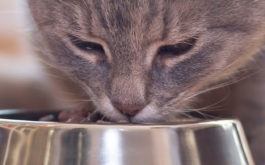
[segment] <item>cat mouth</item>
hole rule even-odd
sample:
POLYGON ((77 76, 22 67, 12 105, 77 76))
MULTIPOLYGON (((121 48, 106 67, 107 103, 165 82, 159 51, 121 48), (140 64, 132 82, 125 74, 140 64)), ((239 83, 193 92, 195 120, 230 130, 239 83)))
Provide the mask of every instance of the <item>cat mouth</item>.
POLYGON ((59 113, 55 114, 51 114, 44 116, 39 119, 41 121, 49 121, 67 123, 71 123, 86 124, 97 123, 101 124, 114 123, 124 124, 129 123, 129 120, 125 120, 113 121, 109 118, 102 114, 102 113, 94 111, 92 112, 85 109, 81 109, 83 110, 65 111, 63 111, 59 113))
POLYGON ((151 121, 147 122, 141 121, 136 122, 129 118, 127 119, 129 120, 120 120, 114 121, 102 114, 102 113, 94 111, 95 112, 88 111, 84 109, 83 110, 67 111, 63 111, 46 115, 40 118, 39 121, 47 121, 63 123, 83 124, 133 124, 163 124, 168 123, 166 124, 174 123, 178 123, 190 121, 196 121, 200 119, 202 119, 202 117, 192 113, 188 114, 193 118, 179 117, 178 120, 172 121, 168 120, 166 121, 162 120, 158 121, 151 121))

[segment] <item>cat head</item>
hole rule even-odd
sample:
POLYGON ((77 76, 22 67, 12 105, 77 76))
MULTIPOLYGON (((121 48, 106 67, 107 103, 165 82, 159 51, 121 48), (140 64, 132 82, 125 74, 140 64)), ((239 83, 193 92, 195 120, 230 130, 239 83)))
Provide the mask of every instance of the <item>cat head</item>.
POLYGON ((211 83, 225 78, 230 75, 252 57, 259 49, 264 40, 265 28, 265 2, 256 0, 169 0, 28 0, 31 11, 45 44, 51 53, 53 61, 58 67, 65 72, 85 90, 93 101, 98 111, 114 121, 128 119, 135 122, 163 120, 175 113, 181 113, 183 109, 196 94, 204 87, 211 83))

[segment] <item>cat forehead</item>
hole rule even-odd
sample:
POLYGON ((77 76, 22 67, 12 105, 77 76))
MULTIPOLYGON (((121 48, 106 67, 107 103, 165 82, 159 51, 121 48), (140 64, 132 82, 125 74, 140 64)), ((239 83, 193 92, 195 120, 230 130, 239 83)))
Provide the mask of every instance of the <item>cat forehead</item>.
POLYGON ((210 27, 223 27, 232 30, 238 30, 246 28, 250 28, 251 15, 256 12, 252 12, 256 4, 257 7, 261 1, 243 0, 202 0, 198 1, 190 0, 53 0, 28 0, 38 23, 42 25, 50 25, 59 31, 64 29, 81 34, 88 33, 93 36, 100 37, 104 39, 125 40, 127 36, 132 40, 138 41, 145 40, 160 40, 170 36, 175 42, 177 36, 180 40, 191 36, 204 29, 210 27))
POLYGON ((222 19, 217 17, 236 17, 243 14, 242 12, 238 13, 238 11, 249 9, 253 3, 250 2, 253 0, 222 0, 218 1, 214 0, 202 0, 198 1, 190 0, 57 0, 53 1, 49 0, 28 0, 28 1, 39 8, 35 10, 49 10, 44 13, 50 13, 56 16, 67 17, 74 17, 76 18, 81 15, 84 17, 83 21, 90 22, 94 20, 101 24, 105 28, 109 26, 113 28, 119 28, 128 29, 139 24, 149 24, 153 22, 157 19, 160 19, 161 23, 167 24, 172 22, 176 24, 188 23, 192 25, 197 22, 210 17, 214 17, 217 21, 222 19))
MULTIPOLYGON (((189 30, 195 33, 201 27, 203 26, 202 19, 204 14, 198 8, 197 2, 189 3, 185 1, 155 0, 136 0, 132 1, 128 0, 117 0, 113 1, 107 0, 86 0, 82 1, 66 1, 62 4, 58 4, 60 9, 57 13, 57 17, 63 17, 63 20, 67 20, 72 29, 76 31, 81 31, 90 33, 90 35, 98 37, 99 36, 107 39, 114 38, 120 40, 124 39, 128 37, 132 40, 159 40, 169 37, 167 36, 175 37, 169 34, 176 34, 176 32, 180 32, 183 34, 190 36, 194 34, 187 34, 189 30)), ((186 37, 178 35, 179 38, 184 38, 186 37)), ((66 21, 62 21, 62 23, 67 23, 66 21)))
POLYGON ((97 6, 92 18, 91 25, 91 33, 96 35, 104 33, 106 39, 112 38, 116 40, 130 40, 133 42, 147 40, 161 40, 164 38, 166 38, 172 26, 175 26, 174 30, 177 30, 176 27, 180 27, 178 19, 176 16, 171 16, 175 18, 170 19, 169 13, 162 8, 162 5, 155 5, 154 3, 150 3, 150 1, 145 1, 141 3, 128 3, 125 5, 106 5, 102 4, 103 11, 101 11, 99 6, 97 6))

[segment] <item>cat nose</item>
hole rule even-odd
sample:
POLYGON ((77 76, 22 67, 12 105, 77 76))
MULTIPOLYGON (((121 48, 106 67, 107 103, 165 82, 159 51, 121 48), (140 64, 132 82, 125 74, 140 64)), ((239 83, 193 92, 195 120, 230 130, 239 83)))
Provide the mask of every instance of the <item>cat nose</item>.
POLYGON ((125 115, 130 117, 134 116, 144 108, 145 106, 144 104, 140 104, 128 105, 116 102, 114 102, 112 103, 115 108, 125 115))

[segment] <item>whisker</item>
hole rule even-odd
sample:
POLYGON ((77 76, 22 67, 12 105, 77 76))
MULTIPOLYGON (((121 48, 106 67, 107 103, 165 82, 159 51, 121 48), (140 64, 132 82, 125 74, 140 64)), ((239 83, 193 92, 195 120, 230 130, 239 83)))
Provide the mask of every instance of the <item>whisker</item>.
POLYGON ((88 4, 86 0, 82 0, 87 10, 88 8, 89 10, 89 8, 88 4))
POLYGON ((215 111, 218 109, 216 108, 224 108, 221 106, 216 106, 219 104, 223 102, 228 99, 231 94, 231 90, 230 89, 226 96, 223 97, 217 101, 207 106, 201 108, 191 109, 181 109, 181 111, 177 111, 175 110, 177 109, 172 106, 166 105, 170 107, 169 109, 171 109, 170 112, 175 112, 177 114, 182 113, 180 114, 185 113, 197 113, 202 116, 202 117, 206 119, 211 118, 215 118, 215 119, 218 117, 202 112, 203 111, 208 111, 206 112, 215 111))
POLYGON ((192 119, 196 118, 191 115, 183 112, 181 113, 179 113, 179 114, 184 116, 190 119, 192 119))
POLYGON ((234 80, 230 82, 227 82, 218 84, 215 86, 202 90, 198 92, 183 99, 183 101, 185 101, 193 98, 199 95, 212 91, 216 89, 217 89, 231 85, 235 84, 248 78, 254 75, 255 73, 256 75, 258 71, 254 73, 252 73, 241 78, 237 80, 234 80))

